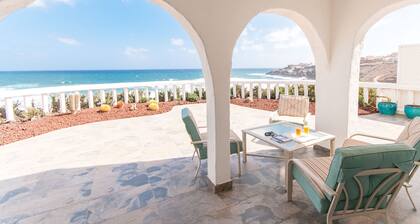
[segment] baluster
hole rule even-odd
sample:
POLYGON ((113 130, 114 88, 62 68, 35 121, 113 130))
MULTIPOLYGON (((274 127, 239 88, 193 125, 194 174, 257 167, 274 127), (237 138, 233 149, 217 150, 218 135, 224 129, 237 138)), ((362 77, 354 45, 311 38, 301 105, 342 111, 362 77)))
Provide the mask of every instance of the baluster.
POLYGON ((185 83, 182 87, 182 100, 185 101, 186 101, 186 85, 185 83))
POLYGON ((260 99, 262 98, 262 94, 261 83, 258 83, 257 86, 257 91, 258 97, 257 95, 258 99, 260 99))
POLYGON ((279 90, 279 86, 278 82, 275 86, 275 99, 279 99, 279 94, 280 94, 279 90))
POLYGON ((203 91, 202 90, 203 88, 201 84, 198 86, 199 88, 198 90, 199 96, 200 101, 203 97, 203 91))
POLYGON ((105 104, 106 102, 106 97, 105 90, 100 90, 100 98, 101 104, 105 104))
POLYGON ((369 89, 367 88, 363 88, 363 94, 364 102, 367 103, 369 102, 369 89))
POLYGON ((233 83, 232 88, 232 94, 233 98, 236 98, 237 97, 236 88, 236 83, 233 83))
POLYGON ((285 95, 288 96, 289 94, 289 84, 287 83, 285 83, 285 95))
POLYGON ((245 83, 241 83, 241 98, 244 99, 245 97, 245 83))
POLYGON ((128 104, 129 100, 128 88, 124 88, 123 91, 124 99, 124 103, 127 104, 128 104))
POLYGON ((112 101, 113 106, 117 105, 118 98, 117 97, 117 93, 116 89, 112 89, 112 93, 113 103, 112 101))
POLYGON ((94 97, 93 92, 94 91, 90 90, 88 92, 88 104, 89 108, 93 108, 95 107, 94 102, 94 97))
POLYGON ((27 111, 27 109, 31 107, 31 103, 28 98, 28 96, 24 96, 23 99, 23 100, 25 111, 27 111))
POLYGON ((253 98, 253 83, 251 83, 253 82, 249 83, 250 89, 249 97, 252 102, 253 98))
POLYGON ((48 114, 50 112, 49 105, 49 95, 47 94, 43 94, 42 97, 42 109, 45 114, 48 114))
POLYGON ((135 97, 134 101, 136 101, 133 103, 139 103, 140 100, 139 91, 137 88, 133 90, 134 92, 134 99, 135 97))
POLYGON ((159 89, 157 85, 155 88, 155 99, 158 103, 159 101, 159 89))
POLYGON ((172 89, 173 93, 174 100, 177 100, 178 98, 177 90, 177 86, 175 85, 173 85, 173 91, 172 89))
POLYGON ((415 92, 413 90, 409 90, 408 92, 407 90, 407 102, 410 104, 415 104, 415 92))
POLYGON ((306 84, 304 84, 303 88, 304 86, 304 96, 307 97, 308 97, 308 85, 306 84))
POLYGON ((294 84, 294 95, 297 96, 299 95, 299 85, 298 84, 294 84))
POLYGON ((6 103, 6 112, 5 110, 6 116, 6 120, 9 121, 15 121, 14 108, 13 104, 13 100, 11 98, 7 98, 5 99, 6 103))
POLYGON ((169 98, 168 93, 168 88, 165 84, 164 91, 164 101, 167 102, 168 102, 169 98))
POLYGON ((271 99, 271 90, 270 85, 271 84, 267 83, 267 99, 271 99))
POLYGON ((76 107, 76 111, 80 111, 81 109, 81 96, 80 92, 76 92, 75 95, 76 107))
POLYGON ((145 95, 146 101, 149 101, 149 88, 146 88, 144 93, 145 95))
POLYGON ((60 97, 59 101, 60 105, 60 113, 65 113, 67 112, 66 97, 65 93, 60 93, 60 97))

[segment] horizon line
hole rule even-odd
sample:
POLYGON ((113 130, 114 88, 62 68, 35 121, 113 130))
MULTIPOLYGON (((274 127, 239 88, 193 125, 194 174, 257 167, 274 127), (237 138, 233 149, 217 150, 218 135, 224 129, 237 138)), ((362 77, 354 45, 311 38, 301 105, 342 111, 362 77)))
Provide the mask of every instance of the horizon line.
MULTIPOLYGON (((202 70, 202 68, 144 68, 140 69, 61 69, 63 70, 57 69, 47 69, 23 70, 0 70, 0 72, 65 72, 90 71, 138 71, 159 70, 202 70)), ((234 69, 276 69, 281 67, 234 67, 236 68, 231 68, 234 69)))

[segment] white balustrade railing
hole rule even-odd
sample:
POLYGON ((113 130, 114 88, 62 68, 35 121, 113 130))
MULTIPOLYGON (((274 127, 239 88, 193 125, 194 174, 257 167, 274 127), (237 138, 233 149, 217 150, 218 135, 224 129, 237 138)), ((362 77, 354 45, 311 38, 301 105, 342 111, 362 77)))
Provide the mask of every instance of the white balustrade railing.
MULTIPOLYGON (((170 92, 172 92, 173 101, 181 99, 185 101, 187 97, 187 93, 198 90, 199 99, 203 99, 203 93, 205 90, 205 84, 203 79, 197 80, 173 81, 141 82, 119 83, 103 84, 81 85, 62 86, 5 91, 0 94, 0 106, 5 106, 6 120, 15 121, 14 108, 15 102, 23 102, 23 109, 30 108, 33 102, 37 101, 41 103, 40 108, 47 114, 51 112, 52 106, 51 96, 57 96, 59 108, 58 113, 66 113, 68 109, 66 96, 78 94, 79 95, 83 94, 86 98, 87 104, 89 108, 95 108, 94 96, 98 96, 100 103, 106 103, 107 92, 111 94, 113 104, 115 105, 118 100, 118 93, 122 91, 123 100, 126 104, 130 102, 130 94, 134 95, 134 103, 139 103, 143 97, 147 100, 152 99, 159 101, 159 94, 163 92, 163 99, 165 102, 170 100, 170 92)), ((276 99, 280 96, 279 87, 283 87, 287 96, 289 93, 289 86, 294 87, 294 94, 299 95, 297 86, 303 86, 304 90, 304 95, 308 96, 308 86, 316 84, 314 80, 282 80, 260 79, 249 79, 231 78, 232 97, 244 98, 248 95, 251 100, 255 98, 261 99, 265 88, 266 94, 266 98, 272 98, 271 91, 274 89, 276 99), (257 86, 257 93, 254 97, 253 90, 257 86), (237 86, 240 86, 239 96, 238 97, 237 86)), ((80 109, 81 103, 80 100, 77 104, 76 109, 80 109)))
MULTIPOLYGON (((398 112, 403 114, 404 107, 405 105, 420 104, 420 86, 416 85, 401 85, 394 83, 389 83, 367 82, 359 82, 359 86, 362 90, 363 94, 364 102, 368 103, 370 99, 369 92, 370 88, 376 90, 376 96, 382 96, 389 97, 392 101, 398 103, 398 112)), ((376 102, 380 102, 384 100, 383 98, 378 98, 376 102)))

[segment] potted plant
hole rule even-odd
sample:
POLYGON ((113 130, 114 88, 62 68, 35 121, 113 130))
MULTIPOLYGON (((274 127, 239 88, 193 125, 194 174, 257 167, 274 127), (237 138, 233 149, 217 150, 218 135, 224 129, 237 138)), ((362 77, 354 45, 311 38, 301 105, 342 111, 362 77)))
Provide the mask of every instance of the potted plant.
POLYGON ((379 102, 378 105, 378 110, 380 114, 387 115, 395 115, 397 110, 397 105, 395 102, 391 102, 391 98, 386 96, 377 96, 377 98, 382 98, 387 100, 385 101, 379 102))
POLYGON ((404 109, 405 115, 408 117, 406 118, 412 119, 418 116, 420 117, 420 105, 405 105, 404 109))

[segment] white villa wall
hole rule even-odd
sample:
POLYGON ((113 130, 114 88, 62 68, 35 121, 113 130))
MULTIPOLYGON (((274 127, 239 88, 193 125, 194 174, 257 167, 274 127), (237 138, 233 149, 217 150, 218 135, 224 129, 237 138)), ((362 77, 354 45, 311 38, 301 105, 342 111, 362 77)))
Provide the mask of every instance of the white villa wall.
POLYGON ((397 84, 401 86, 407 86, 416 85, 420 86, 420 70, 419 66, 420 62, 420 43, 415 45, 403 45, 399 47, 398 56, 398 67, 397 84))
MULTIPOLYGON (((230 181, 230 169, 228 145, 230 123, 229 110, 229 83, 233 49, 240 34, 247 24, 253 17, 262 12, 272 12, 289 17, 300 26, 306 35, 313 51, 315 59, 317 72, 316 94, 317 100, 316 125, 318 129, 337 135, 338 146, 352 131, 352 125, 357 117, 358 80, 360 57, 360 43, 368 29, 383 16, 401 7, 411 4, 420 2, 420 0, 280 0, 195 0, 191 1, 179 0, 155 0, 155 2, 171 12, 180 23, 184 25, 191 36, 198 50, 202 61, 208 93, 207 108, 207 117, 209 137, 208 168, 209 179, 216 185, 230 181)), ((0 0, 0 19, 14 10, 34 0, 0 0), (12 6, 5 4, 14 1, 12 6)))
MULTIPOLYGON (((399 47, 398 58, 398 67, 397 84, 398 88, 414 88, 416 87, 420 89, 420 70, 419 66, 420 62, 420 43, 415 45, 403 45, 399 47)), ((413 104, 420 105, 420 91, 413 91, 399 90, 398 92, 397 101, 399 105, 399 111, 403 113, 403 106, 409 104, 413 104)))

